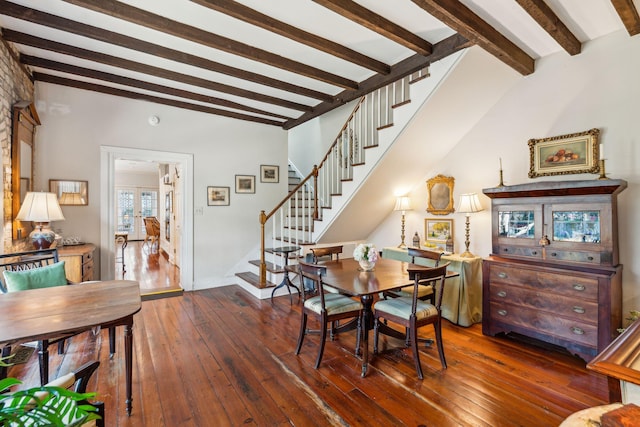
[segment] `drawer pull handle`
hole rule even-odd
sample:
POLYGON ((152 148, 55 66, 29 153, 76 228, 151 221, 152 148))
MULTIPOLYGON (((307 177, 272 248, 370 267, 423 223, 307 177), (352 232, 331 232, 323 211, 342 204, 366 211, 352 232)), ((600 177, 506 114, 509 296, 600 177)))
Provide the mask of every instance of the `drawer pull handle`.
POLYGON ((500 297, 504 297, 503 298, 507 296, 507 295, 506 291, 500 291, 496 294, 500 297))
POLYGON ((508 252, 510 250, 507 248, 503 248, 504 253, 505 252, 508 252))
POLYGON ((551 256, 556 257, 557 255, 557 253, 553 252, 555 253, 551 253, 551 256))
POLYGON ((537 255, 537 251, 532 251, 532 253, 531 251, 532 255, 537 255))
POLYGON ((498 273, 498 277, 502 279, 504 279, 508 277, 507 273, 503 272, 499 272, 501 273, 498 273))
POLYGON ((507 314, 507 310, 501 309, 497 311, 500 316, 506 316, 507 314))
POLYGON ((581 291, 583 291, 587 288, 584 285, 580 284, 574 284, 573 287, 574 290, 581 291))
POLYGON ((590 256, 587 258, 589 261, 593 261, 594 259, 594 257, 590 256))
POLYGON ((578 306, 574 306, 573 309, 574 312, 580 314, 584 314, 586 310, 582 307, 578 306))
POLYGON ((576 334, 577 335, 584 335, 585 331, 582 328, 576 327, 575 326, 571 328, 572 333, 576 334))

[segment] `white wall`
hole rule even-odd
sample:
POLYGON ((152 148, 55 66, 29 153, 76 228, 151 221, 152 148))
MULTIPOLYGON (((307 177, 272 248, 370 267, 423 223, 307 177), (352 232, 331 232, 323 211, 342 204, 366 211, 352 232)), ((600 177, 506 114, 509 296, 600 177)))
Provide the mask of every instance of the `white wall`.
POLYGON ((100 146, 118 146, 190 154, 194 155, 194 212, 202 211, 202 215, 194 215, 193 260, 181 260, 194 263, 194 283, 195 289, 236 283, 233 268, 236 262, 254 248, 259 234, 259 212, 263 209, 270 209, 286 194, 286 180, 281 178, 278 184, 259 183, 260 164, 280 165, 281 171, 287 170, 287 133, 280 128, 231 119, 140 101, 132 100, 49 84, 37 83, 36 88, 36 103, 42 122, 37 134, 39 156, 37 189, 44 188, 49 178, 62 176, 71 179, 88 180, 90 195, 89 206, 64 212, 66 221, 54 224, 66 234, 84 236, 87 241, 105 247, 100 241, 100 146), (207 207, 207 186, 230 186, 230 207, 207 207), (234 194, 235 174, 256 175, 256 194, 234 194), (159 126, 150 126, 147 118, 152 115, 160 116, 159 126))
MULTIPOLYGON (((601 138, 607 158, 606 169, 610 177, 628 180, 629 187, 619 195, 620 256, 623 266, 623 311, 640 308, 640 254, 636 242, 640 241, 640 223, 637 219, 640 211, 640 151, 637 147, 640 140, 640 123, 637 106, 640 93, 640 37, 631 37, 625 32, 621 31, 585 44, 582 53, 572 57, 563 52, 536 62, 536 73, 520 79, 459 141, 450 141, 456 145, 435 167, 425 171, 424 179, 417 182, 411 194, 414 210, 407 212, 406 233, 408 242, 416 230, 424 238, 424 219, 432 216, 426 212, 427 200, 426 180, 440 173, 455 178, 454 196, 456 205, 460 194, 468 192, 481 192, 483 188, 492 187, 499 183, 499 158, 502 158, 505 185, 512 185, 543 180, 596 179, 596 175, 585 174, 528 179, 529 155, 527 141, 531 138, 540 138, 584 131, 593 128, 601 128, 601 138)), ((486 211, 471 215, 471 252, 486 257, 491 251, 490 199, 481 196, 486 211)), ((400 217, 398 212, 391 212, 386 221, 368 237, 379 245, 398 244, 400 231, 400 217)), ((455 252, 464 250, 464 215, 457 213, 440 218, 454 218, 455 252)), ((415 121, 411 130, 416 136, 428 131, 428 121, 415 121)), ((456 105, 443 102, 435 107, 456 114, 456 105)), ((478 88, 465 87, 469 97, 473 97, 478 88)), ((429 151, 415 152, 415 156, 429 156, 429 151)), ((433 104, 424 108, 434 108, 433 104)))

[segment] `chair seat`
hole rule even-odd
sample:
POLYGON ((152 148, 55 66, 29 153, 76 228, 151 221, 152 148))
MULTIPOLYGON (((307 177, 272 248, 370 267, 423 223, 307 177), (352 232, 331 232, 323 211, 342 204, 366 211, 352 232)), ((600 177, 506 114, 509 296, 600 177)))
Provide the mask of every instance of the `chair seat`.
MULTIPOLYGON (((343 295, 331 293, 324 294, 324 296, 327 315, 333 315, 353 311, 362 310, 362 303, 343 295)), ((322 307, 320 296, 315 296, 304 301, 304 306, 316 313, 320 314, 322 307)))
MULTIPOLYGON (((411 298, 413 294, 414 286, 408 286, 396 291, 390 291, 389 293, 393 295, 398 297, 402 297, 411 298)), ((430 286, 418 285, 418 299, 422 299, 426 296, 433 294, 433 287, 429 285, 430 286)))
MULTIPOLYGON (((377 301, 374 306, 375 312, 382 312, 404 319, 408 320, 412 313, 412 299, 405 297, 377 301)), ((433 316, 437 316, 438 312, 436 307, 434 305, 418 300, 416 308, 416 319, 421 320, 433 316)))

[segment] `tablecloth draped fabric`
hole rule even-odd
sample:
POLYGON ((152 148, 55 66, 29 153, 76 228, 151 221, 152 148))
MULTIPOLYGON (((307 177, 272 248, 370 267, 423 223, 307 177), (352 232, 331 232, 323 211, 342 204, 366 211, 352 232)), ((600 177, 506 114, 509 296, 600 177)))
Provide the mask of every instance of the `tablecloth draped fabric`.
MULTIPOLYGON (((452 255, 443 255, 440 263, 450 262, 448 270, 458 272, 460 276, 447 279, 445 287, 442 305, 442 316, 453 323, 466 327, 482 321, 482 257, 464 258, 452 253, 452 255)), ((411 261, 406 249, 394 248, 383 248, 382 257, 407 262, 411 261)), ((430 260, 416 258, 416 265, 434 266, 434 262, 430 260)))

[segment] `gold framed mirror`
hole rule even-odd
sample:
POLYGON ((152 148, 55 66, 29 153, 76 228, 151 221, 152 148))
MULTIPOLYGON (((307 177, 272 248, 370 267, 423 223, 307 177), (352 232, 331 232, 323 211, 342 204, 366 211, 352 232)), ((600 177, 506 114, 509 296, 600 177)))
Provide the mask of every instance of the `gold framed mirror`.
POLYGON ((427 183, 428 198, 427 211, 435 215, 446 215, 455 211, 453 198, 454 178, 441 175, 437 175, 437 176, 428 180, 427 183))
POLYGON ((36 126, 40 125, 40 121, 34 105, 31 101, 20 101, 13 106, 12 129, 11 166, 12 214, 12 240, 20 240, 26 238, 32 230, 32 224, 28 222, 22 222, 16 219, 18 213, 27 191, 33 191, 35 134, 36 126))

